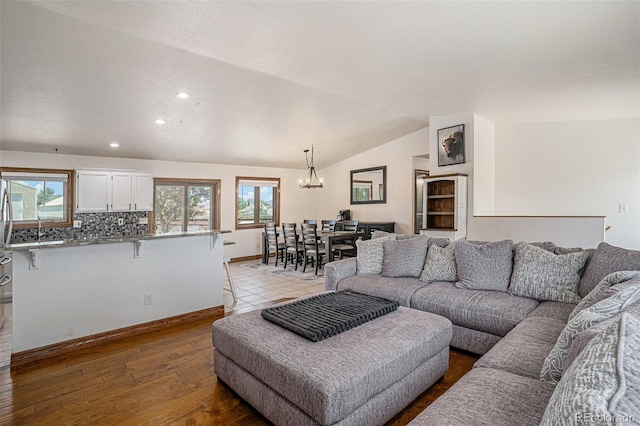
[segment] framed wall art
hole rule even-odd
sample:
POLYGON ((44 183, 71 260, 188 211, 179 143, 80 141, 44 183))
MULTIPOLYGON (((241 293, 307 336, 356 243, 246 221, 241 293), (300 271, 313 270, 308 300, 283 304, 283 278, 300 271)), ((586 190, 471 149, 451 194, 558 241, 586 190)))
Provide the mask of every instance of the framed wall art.
POLYGON ((453 126, 437 130, 438 144, 438 166, 445 166, 465 163, 464 129, 464 124, 453 126))

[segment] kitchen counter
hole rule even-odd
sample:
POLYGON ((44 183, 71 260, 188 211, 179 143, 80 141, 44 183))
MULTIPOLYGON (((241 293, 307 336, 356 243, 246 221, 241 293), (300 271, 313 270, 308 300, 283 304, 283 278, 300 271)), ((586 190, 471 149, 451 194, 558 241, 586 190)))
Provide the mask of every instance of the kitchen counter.
POLYGON ((7 249, 11 251, 30 250, 36 249, 69 247, 96 244, 132 242, 168 239, 173 238, 190 237, 210 235, 219 235, 232 232, 228 230, 210 230, 208 231, 186 232, 180 232, 160 234, 154 234, 138 235, 104 238, 91 238, 72 240, 36 241, 32 242, 9 244, 7 249))
POLYGON ((117 330, 211 309, 223 309, 223 231, 214 230, 199 232, 166 234, 55 242, 50 241, 13 245, 13 351, 18 357, 51 346, 77 345, 77 339, 90 341, 97 336, 117 330))

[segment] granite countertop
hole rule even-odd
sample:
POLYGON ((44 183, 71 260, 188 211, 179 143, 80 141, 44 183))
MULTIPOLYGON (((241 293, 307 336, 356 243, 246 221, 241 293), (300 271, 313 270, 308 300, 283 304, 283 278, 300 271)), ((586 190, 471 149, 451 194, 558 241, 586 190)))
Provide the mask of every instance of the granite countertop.
POLYGON ((208 231, 186 232, 180 232, 161 234, 153 234, 126 236, 120 237, 98 238, 90 238, 84 239, 31 242, 10 244, 7 248, 9 250, 25 250, 45 248, 55 248, 109 243, 132 242, 150 240, 156 240, 207 235, 219 235, 232 232, 229 230, 210 230, 208 231))

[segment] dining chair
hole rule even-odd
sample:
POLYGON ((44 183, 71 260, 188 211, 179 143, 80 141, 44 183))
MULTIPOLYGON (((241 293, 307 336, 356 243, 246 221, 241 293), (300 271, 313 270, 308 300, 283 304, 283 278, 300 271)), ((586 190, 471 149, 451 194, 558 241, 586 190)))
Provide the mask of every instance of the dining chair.
POLYGON ((311 224, 317 224, 317 220, 315 219, 306 219, 302 221, 304 222, 302 223, 311 224))
POLYGON ((304 251, 302 243, 299 239, 297 232, 297 227, 296 223, 282 223, 282 229, 284 238, 285 250, 285 261, 284 268, 286 269, 288 261, 290 260, 295 263, 295 268, 296 272, 298 264, 302 263, 304 251))
MULTIPOLYGON (((333 252, 339 254, 341 260, 343 259, 345 252, 354 257, 356 253, 355 240, 342 240, 333 244, 332 247, 333 252)), ((359 220, 342 220, 343 231, 352 232, 356 232, 359 224, 359 220)))
POLYGON ((303 272, 306 272, 306 268, 310 259, 315 263, 315 276, 318 272, 318 268, 322 265, 322 260, 326 253, 324 245, 318 242, 317 231, 317 224, 311 224, 301 223, 304 254, 304 261, 303 272))
POLYGON ((278 237, 275 222, 268 222, 264 224, 267 245, 266 264, 268 264, 271 251, 276 253, 275 261, 275 266, 279 265, 278 264, 278 259, 284 260, 285 244, 278 241, 278 237))
POLYGON ((322 220, 321 223, 322 229, 321 227, 322 231, 326 231, 333 232, 335 231, 336 224, 336 220, 322 220))

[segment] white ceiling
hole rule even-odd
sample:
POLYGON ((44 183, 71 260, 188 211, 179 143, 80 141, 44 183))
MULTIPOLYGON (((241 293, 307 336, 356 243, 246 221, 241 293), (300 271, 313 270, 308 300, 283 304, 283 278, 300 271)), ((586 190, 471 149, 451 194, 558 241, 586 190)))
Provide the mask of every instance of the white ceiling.
POLYGON ((0 140, 3 149, 61 153, 249 165, 304 168, 304 149, 314 144, 318 169, 427 126, 429 115, 475 113, 497 123, 631 118, 640 116, 640 2, 327 2, 97 1, 30 2, 0 1, 1 27, 1 115, 0 140), (177 100, 174 95, 182 89, 192 94, 189 100, 177 100), (169 120, 165 127, 152 123, 157 116, 169 120), (107 147, 112 140, 120 143, 118 150, 107 147))

